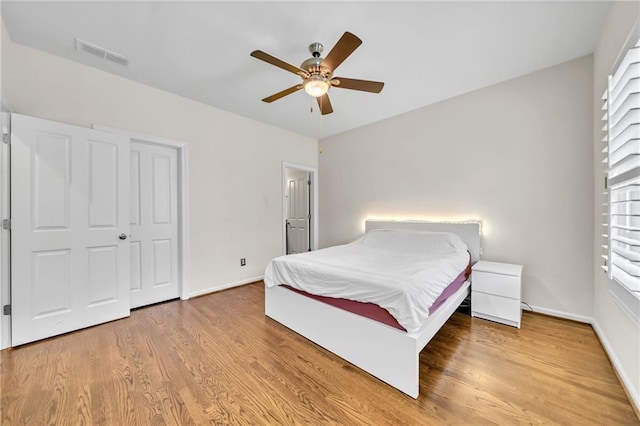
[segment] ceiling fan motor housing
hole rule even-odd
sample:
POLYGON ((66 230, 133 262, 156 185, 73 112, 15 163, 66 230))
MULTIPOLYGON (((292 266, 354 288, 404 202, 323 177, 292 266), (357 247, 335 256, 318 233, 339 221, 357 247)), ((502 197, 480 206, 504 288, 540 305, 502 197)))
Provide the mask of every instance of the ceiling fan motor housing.
POLYGON ((332 75, 332 70, 325 66, 322 66, 323 59, 321 55, 324 49, 323 44, 316 42, 309 45, 309 50, 312 54, 313 57, 306 60, 301 64, 300 68, 304 69, 312 76, 317 75, 329 80, 332 75))

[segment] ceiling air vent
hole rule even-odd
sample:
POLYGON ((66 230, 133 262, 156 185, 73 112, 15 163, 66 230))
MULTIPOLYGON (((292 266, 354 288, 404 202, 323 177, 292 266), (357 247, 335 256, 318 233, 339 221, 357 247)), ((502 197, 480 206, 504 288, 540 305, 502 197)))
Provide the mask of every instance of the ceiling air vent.
POLYGON ((125 67, 129 65, 130 60, 122 55, 119 54, 83 40, 77 38, 75 39, 76 45, 76 50, 85 52, 125 67))

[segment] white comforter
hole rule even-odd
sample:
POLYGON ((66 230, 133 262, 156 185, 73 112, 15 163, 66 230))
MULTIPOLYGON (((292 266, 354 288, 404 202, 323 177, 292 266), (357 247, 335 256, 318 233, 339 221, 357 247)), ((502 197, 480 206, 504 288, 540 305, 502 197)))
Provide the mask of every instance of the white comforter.
POLYGON ((466 246, 457 235, 446 233, 380 230, 370 232, 354 242, 311 252, 279 257, 272 260, 266 268, 264 281, 268 287, 284 284, 317 295, 374 303, 384 308, 409 332, 417 331, 429 314, 429 308, 446 287, 465 269, 469 260, 466 246))

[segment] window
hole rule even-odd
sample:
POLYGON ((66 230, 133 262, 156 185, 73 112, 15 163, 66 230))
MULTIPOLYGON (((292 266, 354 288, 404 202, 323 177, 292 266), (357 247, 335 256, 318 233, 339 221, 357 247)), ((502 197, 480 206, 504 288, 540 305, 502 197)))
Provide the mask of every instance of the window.
POLYGON ((640 298, 640 40, 636 36, 635 43, 625 50, 608 79, 608 86, 603 98, 603 136, 606 171, 605 197, 608 208, 604 214, 606 220, 603 226, 604 269, 608 272, 609 278, 640 298))

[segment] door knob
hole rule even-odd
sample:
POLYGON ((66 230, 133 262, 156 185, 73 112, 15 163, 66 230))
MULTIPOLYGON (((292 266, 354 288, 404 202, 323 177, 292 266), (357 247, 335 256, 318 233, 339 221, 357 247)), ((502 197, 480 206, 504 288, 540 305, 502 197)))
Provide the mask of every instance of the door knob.
POLYGON ((126 240, 127 236, 127 235, 123 233, 119 235, 119 239, 122 240, 126 240))

